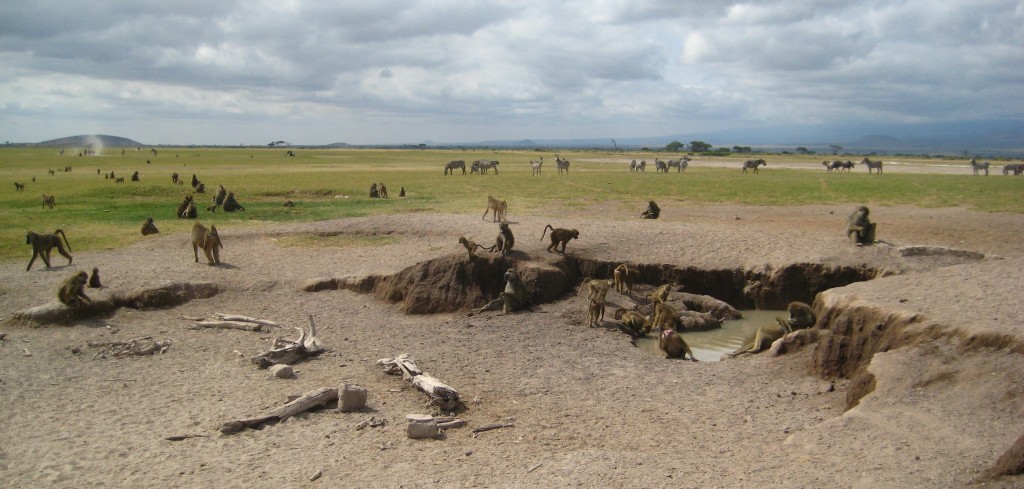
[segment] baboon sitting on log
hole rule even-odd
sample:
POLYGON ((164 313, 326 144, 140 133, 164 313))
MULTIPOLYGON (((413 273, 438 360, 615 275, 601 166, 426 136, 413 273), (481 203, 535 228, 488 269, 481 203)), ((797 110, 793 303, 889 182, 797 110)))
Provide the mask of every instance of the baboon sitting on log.
POLYGON ((865 206, 861 206, 849 216, 848 221, 847 234, 851 242, 857 246, 868 245, 875 243, 876 224, 869 221, 869 209, 865 206))
POLYGON ((51 268, 50 259, 50 255, 52 248, 56 247, 61 255, 65 257, 69 260, 68 266, 72 265, 73 257, 64 249, 64 245, 60 242, 62 236, 69 252, 71 248, 62 229, 58 229, 52 234, 43 234, 32 232, 26 233, 26 244, 31 245, 33 249, 33 254, 25 271, 30 271, 32 265, 37 257, 41 258, 47 268, 51 268))
POLYGON ((480 308, 473 309, 470 313, 471 316, 486 311, 492 311, 501 309, 502 314, 507 314, 522 307, 527 303, 528 297, 528 292, 524 284, 515 269, 509 268, 504 275, 506 282, 506 286, 503 292, 500 293, 498 297, 480 308))
POLYGON ((90 298, 85 294, 83 289, 88 281, 89 277, 85 271, 81 271, 67 279, 61 286, 58 291, 58 299, 64 304, 70 307, 78 307, 84 302, 92 302, 90 298))

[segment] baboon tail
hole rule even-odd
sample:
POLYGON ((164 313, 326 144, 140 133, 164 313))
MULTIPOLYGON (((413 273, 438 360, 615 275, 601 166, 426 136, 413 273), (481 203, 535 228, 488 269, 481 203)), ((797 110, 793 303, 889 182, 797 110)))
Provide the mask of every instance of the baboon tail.
POLYGON ((550 229, 553 231, 554 228, 549 224, 544 228, 540 241, 543 241, 545 235, 547 230, 550 229))
POLYGON ((55 234, 59 233, 63 238, 65 243, 68 247, 68 251, 71 252, 72 250, 64 232, 60 229, 56 229, 54 233, 55 234))

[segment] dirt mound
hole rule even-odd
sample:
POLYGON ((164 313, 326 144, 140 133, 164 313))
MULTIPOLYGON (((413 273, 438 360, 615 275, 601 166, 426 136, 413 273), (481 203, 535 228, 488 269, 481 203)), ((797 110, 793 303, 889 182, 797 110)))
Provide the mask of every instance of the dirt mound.
POLYGON ((120 307, 126 307, 134 309, 148 309, 175 306, 197 298, 207 298, 215 296, 221 291, 217 286, 211 283, 169 282, 153 288, 139 288, 125 295, 115 294, 106 299, 96 299, 79 307, 72 308, 58 302, 50 303, 14 313, 10 322, 40 325, 53 324, 65 324, 92 317, 110 314, 120 307))

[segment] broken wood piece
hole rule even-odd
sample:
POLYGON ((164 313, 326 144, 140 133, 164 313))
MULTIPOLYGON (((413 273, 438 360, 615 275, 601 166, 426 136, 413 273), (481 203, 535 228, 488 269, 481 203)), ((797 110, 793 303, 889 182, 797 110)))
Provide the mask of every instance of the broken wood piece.
POLYGON ((401 373, 406 380, 408 380, 423 373, 421 369, 416 365, 414 360, 406 353, 404 353, 392 359, 379 359, 376 363, 384 368, 386 374, 396 375, 401 373))
POLYGON ((221 320, 228 321, 233 321, 251 323, 272 327, 279 327, 279 324, 273 321, 240 315, 235 315, 220 313, 214 313, 214 316, 221 320))
POLYGON ((165 440, 174 441, 180 441, 191 438, 202 437, 209 437, 208 435, 200 434, 184 434, 182 435, 171 435, 164 438, 165 440))
POLYGON ((444 430, 452 428, 456 428, 464 426, 468 423, 464 420, 458 419, 453 419, 448 421, 438 421, 436 425, 438 429, 444 430))
POLYGON ((311 481, 315 481, 319 479, 322 475, 322 469, 318 469, 313 475, 309 477, 310 482, 311 481))
POLYGON ((437 438, 440 434, 435 418, 431 415, 421 414, 410 414, 406 416, 408 422, 407 431, 407 436, 412 439, 437 438))
POLYGON ((255 332, 269 332, 268 328, 260 324, 251 323, 236 321, 225 320, 223 321, 202 321, 194 323, 189 329, 232 329, 255 332))
POLYGON ((425 393, 430 399, 431 403, 440 407, 445 410, 454 410, 460 405, 459 393, 453 388, 427 373, 422 372, 413 359, 408 354, 404 353, 394 358, 379 359, 376 363, 385 369, 385 373, 392 374, 402 373, 403 377, 419 390, 425 393))
POLYGON ((86 344, 91 347, 100 347, 123 346, 131 346, 135 344, 140 341, 146 340, 150 340, 152 336, 145 336, 141 337, 128 340, 113 341, 103 342, 96 342, 90 341, 86 344))
POLYGON ((309 318, 310 326, 308 335, 303 328, 296 327, 299 337, 294 341, 279 337, 274 340, 271 350, 263 352, 252 358, 252 362, 259 368, 264 369, 276 364, 295 364, 309 357, 315 356, 327 351, 322 345, 321 341, 316 335, 315 325, 311 314, 309 318))
POLYGON ((268 422, 282 421, 290 417, 338 399, 338 388, 324 387, 307 393, 291 401, 280 407, 254 417, 225 422, 218 430, 224 434, 232 434, 237 433, 247 428, 256 428, 268 422))
POLYGON ((534 465, 527 470, 527 473, 531 473, 537 469, 542 466, 542 463, 538 463, 534 465))
POLYGON ((515 425, 511 423, 499 423, 497 424, 492 424, 479 427, 473 429, 472 432, 475 433, 479 433, 509 427, 514 427, 515 425))

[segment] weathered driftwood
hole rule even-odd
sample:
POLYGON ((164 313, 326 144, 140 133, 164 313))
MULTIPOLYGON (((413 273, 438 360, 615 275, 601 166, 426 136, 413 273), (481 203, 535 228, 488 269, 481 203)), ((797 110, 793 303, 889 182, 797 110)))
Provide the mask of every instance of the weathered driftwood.
POLYGON ((420 370, 413 359, 407 354, 404 353, 394 358, 378 359, 377 364, 382 366, 387 374, 402 374, 404 379, 410 382, 413 386, 427 395, 431 403, 445 410, 456 409, 460 404, 460 399, 457 391, 443 382, 420 370))
POLYGON ((141 288, 126 294, 113 293, 107 298, 93 298, 92 302, 83 304, 78 307, 69 307, 57 301, 14 313, 8 322, 30 324, 65 324, 96 316, 107 315, 122 307, 137 309, 143 309, 167 307, 181 304, 197 298, 209 298, 219 293, 219 288, 211 283, 166 282, 153 288, 141 288))
POLYGON ((713 316, 712 314, 704 312, 688 311, 681 311, 678 318, 678 330, 687 332, 700 331, 705 331, 722 328, 722 320, 713 316))
POLYGON ((270 327, 279 327, 279 324, 273 321, 240 315, 234 315, 222 313, 214 313, 214 317, 224 321, 232 321, 257 324, 270 327))
POLYGON ((326 351, 320 340, 316 335, 315 324, 310 314, 309 319, 310 325, 308 335, 304 329, 296 327, 299 333, 299 338, 293 341, 279 337, 274 341, 271 350, 263 352, 252 358, 252 362, 262 369, 266 369, 275 364, 294 364, 307 358, 318 355, 326 351))
POLYGON ((226 320, 221 321, 200 321, 192 324, 188 329, 232 329, 255 332, 269 332, 268 328, 263 325, 254 323, 226 320))
POLYGON ((712 296, 679 292, 677 296, 689 310, 707 313, 720 320, 741 319, 742 314, 728 303, 717 299, 712 296))
POLYGON ((165 440, 174 441, 180 441, 191 438, 195 438, 199 437, 208 438, 208 435, 200 434, 185 434, 181 435, 171 435, 164 438, 165 440))
POLYGON ((479 433, 499 429, 510 427, 514 427, 515 425, 511 423, 500 423, 496 424, 492 424, 479 427, 473 429, 472 432, 475 433, 479 433))
POLYGON ((151 355, 155 353, 165 353, 173 342, 169 339, 154 341, 148 336, 122 341, 94 342, 87 342, 87 346, 101 348, 101 350, 95 355, 102 358, 109 354, 116 357, 129 356, 142 356, 151 355))
POLYGON ((218 430, 223 434, 233 434, 248 428, 257 428, 268 422, 282 421, 290 417, 338 399, 338 388, 324 387, 307 393, 291 401, 280 407, 254 417, 225 422, 218 430))

